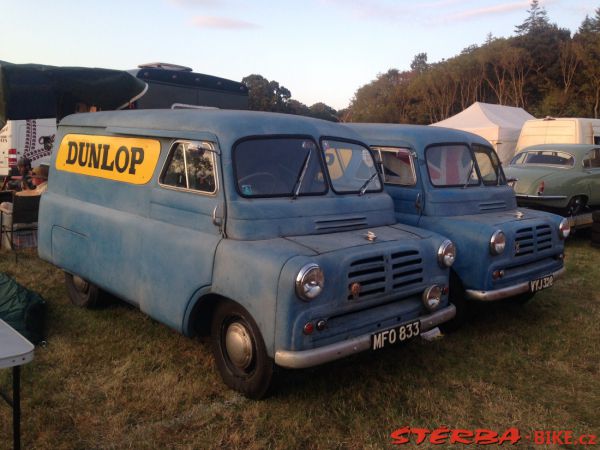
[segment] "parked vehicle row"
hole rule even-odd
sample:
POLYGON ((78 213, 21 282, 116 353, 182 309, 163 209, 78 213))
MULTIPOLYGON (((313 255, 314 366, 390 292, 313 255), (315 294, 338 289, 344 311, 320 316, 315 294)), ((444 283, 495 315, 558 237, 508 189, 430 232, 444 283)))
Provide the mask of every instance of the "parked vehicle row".
POLYGON ((491 301, 512 298, 526 299, 549 286, 564 272, 563 247, 569 232, 568 222, 554 214, 518 208, 495 153, 486 141, 468 133, 425 127, 366 125, 347 126, 298 116, 242 111, 208 110, 137 110, 70 115, 61 121, 51 161, 49 186, 41 201, 38 243, 40 256, 63 269, 71 301, 82 306, 94 306, 102 291, 108 291, 185 335, 210 335, 216 363, 225 384, 252 398, 262 398, 270 387, 275 367, 302 368, 318 365, 360 352, 377 350, 411 339, 438 326, 454 327, 464 320, 469 301, 491 301))

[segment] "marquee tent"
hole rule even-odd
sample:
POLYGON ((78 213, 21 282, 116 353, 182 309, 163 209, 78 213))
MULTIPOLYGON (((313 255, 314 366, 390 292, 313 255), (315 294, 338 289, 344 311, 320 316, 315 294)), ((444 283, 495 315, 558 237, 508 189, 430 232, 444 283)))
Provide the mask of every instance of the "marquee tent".
POLYGON ((525 121, 535 117, 528 113, 524 109, 515 107, 475 102, 471 106, 459 113, 449 118, 430 125, 435 126, 451 128, 467 131, 481 136, 490 142, 498 154, 503 164, 507 164, 514 154, 517 141, 522 127, 525 121))

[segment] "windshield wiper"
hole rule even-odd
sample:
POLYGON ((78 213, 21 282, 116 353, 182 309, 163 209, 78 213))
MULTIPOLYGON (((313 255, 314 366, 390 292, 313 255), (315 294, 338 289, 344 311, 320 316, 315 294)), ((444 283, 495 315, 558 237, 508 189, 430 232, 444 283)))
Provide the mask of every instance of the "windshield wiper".
POLYGON ((376 170, 371 176, 370 178, 365 181, 365 182, 361 187, 358 195, 360 196, 364 195, 366 191, 368 186, 375 177, 376 177, 378 173, 376 170))
POLYGON ((306 173, 310 159, 311 154, 311 150, 309 148, 307 155, 304 160, 303 165, 294 185, 293 194, 293 199, 296 199, 298 197, 302 184, 302 182, 306 173))
POLYGON ((467 188, 469 184, 470 179, 473 171, 474 165, 474 164, 473 160, 471 160, 471 165, 467 176, 466 183, 463 185, 463 189, 467 188))

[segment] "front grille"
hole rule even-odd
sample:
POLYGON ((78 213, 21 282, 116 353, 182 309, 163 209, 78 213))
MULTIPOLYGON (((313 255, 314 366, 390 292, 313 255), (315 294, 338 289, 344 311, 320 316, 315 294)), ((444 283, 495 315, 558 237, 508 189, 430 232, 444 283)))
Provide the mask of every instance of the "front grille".
POLYGON ((391 253, 381 254, 356 260, 351 263, 348 272, 348 300, 355 300, 369 298, 402 290, 408 287, 422 283, 423 279, 423 261, 418 250, 404 250, 391 253), (360 289, 358 293, 351 288, 356 284, 360 284, 360 289))
POLYGON ((517 230, 515 238, 515 256, 517 257, 529 255, 549 249, 552 247, 552 230, 550 225, 544 224, 545 225, 540 225, 523 228, 517 230))

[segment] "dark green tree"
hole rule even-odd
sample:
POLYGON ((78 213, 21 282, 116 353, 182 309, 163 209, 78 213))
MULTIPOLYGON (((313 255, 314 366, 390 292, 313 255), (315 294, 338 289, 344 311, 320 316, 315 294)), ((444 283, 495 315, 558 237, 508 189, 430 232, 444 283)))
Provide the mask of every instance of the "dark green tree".
POLYGON ((550 26, 546 11, 544 7, 539 5, 539 0, 532 0, 528 12, 528 16, 523 23, 515 27, 515 31, 517 35, 523 35, 537 32, 540 30, 550 26))
POLYGON ((291 97, 291 92, 283 86, 280 86, 277 81, 270 81, 262 76, 257 74, 252 74, 242 79, 242 81, 249 89, 249 109, 253 110, 279 112, 286 112, 286 108, 287 103, 291 97))

